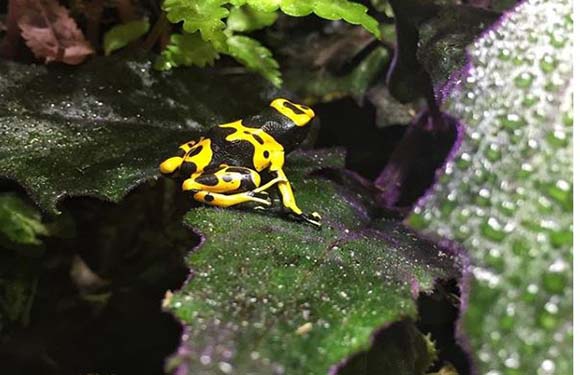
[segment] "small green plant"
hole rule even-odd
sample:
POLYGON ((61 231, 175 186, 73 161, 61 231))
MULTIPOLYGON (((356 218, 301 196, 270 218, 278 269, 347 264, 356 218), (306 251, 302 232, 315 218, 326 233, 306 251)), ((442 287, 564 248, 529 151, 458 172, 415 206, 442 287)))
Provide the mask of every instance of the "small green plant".
POLYGON ((229 55, 251 70, 260 74, 277 86, 281 85, 282 81, 278 63, 273 57, 271 51, 255 39, 242 34, 264 28, 273 24, 281 12, 290 16, 299 17, 315 14, 319 17, 330 20, 343 20, 356 25, 360 25, 377 37, 379 36, 378 22, 367 14, 367 8, 363 5, 345 0, 230 0, 203 0, 194 2, 187 0, 166 0, 163 5, 169 21, 173 23, 182 23, 182 33, 172 34, 169 43, 156 62, 156 67, 161 70, 167 70, 177 66, 201 66, 212 65, 221 54, 229 55))

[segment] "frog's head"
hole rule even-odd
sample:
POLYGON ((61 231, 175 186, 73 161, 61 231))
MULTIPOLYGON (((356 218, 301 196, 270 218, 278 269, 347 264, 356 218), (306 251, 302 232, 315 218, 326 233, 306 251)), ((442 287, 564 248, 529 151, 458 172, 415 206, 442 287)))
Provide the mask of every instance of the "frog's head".
POLYGON ((293 103, 286 99, 282 98, 278 98, 273 100, 269 105, 280 113, 288 118, 293 122, 295 126, 302 127, 308 125, 315 116, 314 112, 312 109, 305 105, 293 103))

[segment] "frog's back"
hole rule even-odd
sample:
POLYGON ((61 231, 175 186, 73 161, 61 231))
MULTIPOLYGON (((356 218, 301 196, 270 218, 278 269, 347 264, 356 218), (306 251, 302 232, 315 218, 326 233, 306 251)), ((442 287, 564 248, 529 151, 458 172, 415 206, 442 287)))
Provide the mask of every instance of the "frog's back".
POLYGON ((211 146, 213 155, 212 161, 208 167, 218 167, 223 164, 226 164, 234 166, 253 168, 253 156, 254 148, 251 143, 244 141, 230 141, 226 138, 236 131, 232 129, 223 127, 220 125, 210 129, 207 134, 208 138, 212 139, 213 141, 211 146))

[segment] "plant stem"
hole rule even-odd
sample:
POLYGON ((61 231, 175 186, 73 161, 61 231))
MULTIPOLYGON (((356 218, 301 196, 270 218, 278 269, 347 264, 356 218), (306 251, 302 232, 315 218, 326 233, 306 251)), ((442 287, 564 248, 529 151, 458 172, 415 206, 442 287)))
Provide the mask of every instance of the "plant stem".
POLYGON ((93 47, 93 48, 97 49, 99 45, 99 40, 100 26, 105 0, 93 0, 88 6, 88 11, 84 12, 87 19, 87 37, 93 47))
MULTIPOLYGON (((147 51, 151 50, 163 34, 167 33, 169 23, 166 16, 166 12, 161 12, 161 13, 151 31, 143 43, 141 47, 143 50, 147 51)), ((165 46, 164 45, 160 47, 162 50, 165 46)))
POLYGON ((131 1, 132 0, 117 0, 117 12, 122 23, 126 23, 135 20, 137 17, 135 9, 131 1))
POLYGON ((17 23, 22 11, 18 2, 18 0, 9 0, 8 6, 8 10, 5 22, 6 30, 5 35, 0 44, 0 55, 5 58, 14 59, 18 54, 17 50, 21 39, 20 34, 20 30, 17 23))

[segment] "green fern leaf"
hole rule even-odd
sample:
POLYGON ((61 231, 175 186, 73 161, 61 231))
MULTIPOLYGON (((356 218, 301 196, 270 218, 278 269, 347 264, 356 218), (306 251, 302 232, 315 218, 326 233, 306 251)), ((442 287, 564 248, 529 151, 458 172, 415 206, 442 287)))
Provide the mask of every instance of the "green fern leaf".
POLYGON ((223 20, 229 14, 229 10, 223 6, 230 2, 226 0, 164 0, 163 8, 167 13, 167 18, 173 23, 183 22, 183 30, 188 33, 193 33, 199 31, 203 40, 212 42, 215 48, 222 49, 226 47, 225 43, 226 39, 224 32, 226 25, 223 20))
POLYGON ((366 13, 367 9, 364 5, 344 0, 319 0, 313 2, 313 10, 316 15, 322 18, 330 20, 337 20, 342 19, 349 23, 361 26, 378 38, 380 34, 377 21, 366 13))
MULTIPOLYGON (((376 20, 367 14, 367 9, 364 5, 344 0, 280 0, 280 9, 286 14, 299 17, 313 13, 322 18, 332 20, 337 20, 341 19, 352 24, 360 25, 368 31, 378 38, 380 35, 378 24, 376 20)), ((252 2, 248 1, 248 5, 253 6, 253 2, 270 2, 270 0, 255 0, 252 2)))
POLYGON ((230 1, 233 5, 240 6, 246 4, 257 11, 264 12, 273 12, 279 9, 284 13, 291 16, 298 17, 306 16, 313 13, 322 18, 330 20, 344 20, 349 23, 361 26, 378 38, 380 35, 378 23, 375 19, 367 14, 367 9, 364 5, 346 0, 234 0, 230 1))
POLYGON ((211 43, 203 40, 198 32, 194 34, 173 34, 170 39, 170 43, 158 58, 155 64, 156 69, 161 70, 168 70, 173 67, 182 66, 190 66, 194 65, 199 67, 203 67, 207 65, 212 65, 219 56, 218 52, 211 43))
POLYGON ((278 12, 263 12, 253 8, 247 7, 239 7, 231 9, 230 14, 227 20, 227 30, 237 32, 248 32, 264 28, 273 24, 278 19, 278 12))
POLYGON ((291 16, 298 17, 307 16, 313 12, 313 2, 308 0, 282 0, 280 7, 281 11, 286 14, 291 16))
POLYGON ((156 65, 160 69, 169 69, 174 66, 185 65, 195 65, 202 66, 212 63, 221 52, 230 55, 251 70, 256 71, 277 86, 281 85, 279 66, 268 49, 255 40, 245 36, 233 35, 233 32, 246 32, 259 29, 273 24, 277 17, 276 11, 280 10, 289 16, 305 16, 313 13, 322 18, 333 20, 344 20, 352 24, 360 25, 377 37, 380 36, 378 22, 367 14, 367 8, 363 5, 345 0, 185 0, 165 0, 163 6, 169 20, 173 23, 183 22, 183 31, 192 34, 199 31, 201 38, 188 37, 181 35, 172 37, 172 42, 159 58, 156 65), (225 6, 233 6, 231 11, 225 6), (227 16, 227 29, 224 20, 227 16), (244 13, 249 10, 254 13, 244 13), (192 47, 192 51, 186 50, 192 47))
POLYGON ((265 47, 256 40, 245 36, 238 35, 227 38, 228 49, 227 53, 244 65, 250 70, 254 71, 260 74, 277 86, 280 86, 282 82, 278 64, 274 59, 270 50, 265 47))
POLYGON ((264 12, 272 12, 278 10, 280 6, 280 0, 247 0, 247 4, 251 7, 259 11, 264 12))

